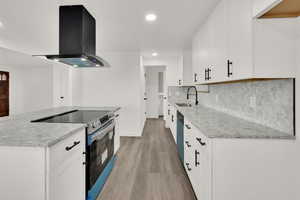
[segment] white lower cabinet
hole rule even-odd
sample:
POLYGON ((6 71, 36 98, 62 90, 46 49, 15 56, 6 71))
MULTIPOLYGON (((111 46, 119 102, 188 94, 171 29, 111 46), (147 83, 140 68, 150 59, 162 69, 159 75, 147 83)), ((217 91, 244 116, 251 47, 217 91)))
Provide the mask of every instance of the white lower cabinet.
POLYGON ((297 144, 294 140, 266 139, 208 138, 185 117, 184 138, 184 163, 186 171, 198 200, 268 200, 280 200, 284 199, 295 200, 299 199, 299 177, 297 174, 299 163, 296 158, 297 156, 297 144))
POLYGON ((120 124, 119 126, 120 122, 120 112, 118 111, 116 112, 115 113, 115 130, 114 145, 114 153, 116 154, 120 147, 120 124))
POLYGON ((177 139, 177 110, 174 106, 170 106, 170 129, 172 133, 173 137, 176 143, 177 139))
POLYGON ((85 150, 85 132, 80 132, 78 133, 48 149, 48 153, 49 157, 48 161, 50 165, 49 176, 48 174, 50 184, 49 191, 49 200, 59 200, 63 199, 68 200, 81 200, 85 199, 85 158, 84 154, 85 150))
POLYGON ((1 163, 0 178, 0 199, 18 200, 22 199, 27 200, 85 200, 85 133, 85 129, 82 129, 60 142, 50 147, 26 147, 0 146, 0 157, 4 162, 1 163))
POLYGON ((211 159, 211 155, 210 149, 211 147, 210 140, 203 136, 189 121, 185 120, 184 134, 185 152, 184 157, 185 155, 185 167, 193 187, 195 193, 198 199, 206 200, 211 199, 211 159))

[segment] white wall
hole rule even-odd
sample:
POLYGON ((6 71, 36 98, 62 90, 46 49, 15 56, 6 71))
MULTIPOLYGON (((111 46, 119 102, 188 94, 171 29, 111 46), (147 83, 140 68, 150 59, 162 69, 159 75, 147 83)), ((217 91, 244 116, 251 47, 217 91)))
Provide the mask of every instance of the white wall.
POLYGON ((33 68, 27 67, 20 67, 4 66, 0 65, 0 71, 8 71, 10 74, 10 110, 10 115, 18 114, 26 112, 29 112, 38 110, 52 107, 53 103, 52 84, 52 77, 53 77, 51 65, 47 66, 41 66, 40 68, 34 67, 33 68))
POLYGON ((103 57, 113 66, 109 68, 102 68, 74 69, 72 73, 73 81, 73 105, 90 106, 119 106, 123 108, 120 111, 120 124, 121 136, 141 136, 144 123, 143 114, 143 96, 141 86, 140 56, 139 53, 107 53, 100 55, 103 57))
POLYGON ((74 68, 70 66, 64 64, 58 63, 53 63, 53 105, 54 107, 67 106, 71 106, 72 104, 72 96, 73 98, 72 91, 72 86, 73 82, 72 77, 72 71, 74 68))

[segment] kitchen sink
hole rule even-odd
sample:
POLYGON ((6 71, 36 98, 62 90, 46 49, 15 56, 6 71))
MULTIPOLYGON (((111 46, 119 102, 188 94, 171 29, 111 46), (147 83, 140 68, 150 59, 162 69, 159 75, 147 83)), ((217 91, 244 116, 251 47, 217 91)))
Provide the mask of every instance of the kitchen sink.
POLYGON ((176 103, 177 106, 182 107, 192 107, 192 105, 187 103, 176 103))

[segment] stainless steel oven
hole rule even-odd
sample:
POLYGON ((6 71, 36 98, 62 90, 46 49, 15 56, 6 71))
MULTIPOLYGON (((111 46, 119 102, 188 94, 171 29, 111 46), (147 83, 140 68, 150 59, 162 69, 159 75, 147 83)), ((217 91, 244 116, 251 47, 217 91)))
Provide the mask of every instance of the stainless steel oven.
POLYGON ((105 182, 107 173, 105 173, 106 168, 108 168, 109 164, 112 160, 114 156, 114 146, 115 126, 115 122, 114 118, 110 118, 107 122, 103 124, 100 128, 92 133, 87 135, 87 150, 86 154, 87 164, 86 172, 87 174, 86 187, 88 193, 87 198, 88 200, 92 200, 96 199, 102 188, 105 182))

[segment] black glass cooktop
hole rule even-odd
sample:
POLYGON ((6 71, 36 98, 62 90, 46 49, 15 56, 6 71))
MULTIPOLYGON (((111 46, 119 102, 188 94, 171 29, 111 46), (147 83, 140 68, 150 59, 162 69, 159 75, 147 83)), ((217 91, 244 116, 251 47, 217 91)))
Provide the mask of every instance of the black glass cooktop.
POLYGON ((32 121, 32 122, 36 122, 55 123, 88 123, 96 119, 98 119, 106 116, 109 112, 110 111, 104 111, 86 110, 75 110, 71 111, 57 115, 44 118, 32 121))

